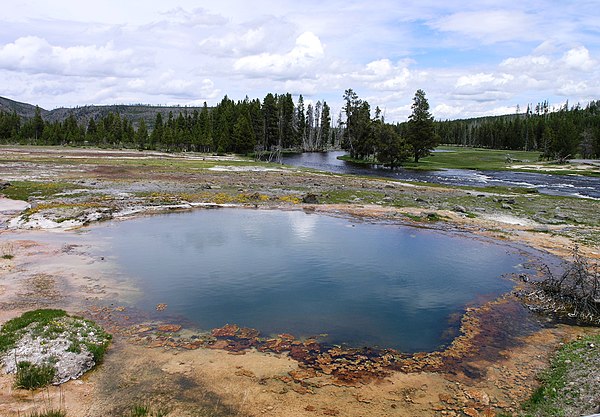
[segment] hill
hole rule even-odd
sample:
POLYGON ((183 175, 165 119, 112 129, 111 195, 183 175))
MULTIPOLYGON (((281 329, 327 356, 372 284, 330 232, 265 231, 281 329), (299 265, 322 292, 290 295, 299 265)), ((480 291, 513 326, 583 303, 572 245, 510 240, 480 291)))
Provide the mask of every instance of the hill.
MULTIPOLYGON (((148 126, 153 126, 157 113, 161 113, 163 120, 167 119, 170 112, 176 117, 181 113, 191 113, 195 110, 201 111, 201 107, 173 106, 156 106, 150 105, 136 104, 134 105, 105 105, 101 106, 93 105, 70 108, 59 108, 51 110, 47 110, 40 108, 41 114, 44 120, 49 122, 62 121, 73 115, 78 123, 86 125, 90 118, 99 119, 111 113, 118 113, 122 118, 126 118, 130 121, 137 125, 142 118, 148 126)), ((33 118, 36 106, 31 104, 18 102, 4 97, 0 97, 0 111, 11 113, 14 111, 22 118, 27 119, 33 118)))
MULTIPOLYGON (((19 117, 28 119, 34 117, 35 111, 36 106, 26 103, 24 103, 8 99, 9 98, 0 97, 0 110, 9 113, 16 112, 19 117)), ((40 108, 42 117, 46 118, 50 112, 40 108)))

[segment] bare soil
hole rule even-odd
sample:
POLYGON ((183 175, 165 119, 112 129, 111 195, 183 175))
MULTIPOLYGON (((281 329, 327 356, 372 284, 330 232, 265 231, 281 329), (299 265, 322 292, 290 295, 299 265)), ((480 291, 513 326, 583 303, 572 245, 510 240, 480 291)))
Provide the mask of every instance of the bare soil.
MULTIPOLYGON (((0 198, 0 250, 12 256, 0 258, 0 323, 33 308, 53 307, 92 317, 100 309, 105 312, 102 322, 115 337, 104 363, 81 379, 34 393, 13 389, 13 376, 0 375, 0 409, 6 417, 21 416, 36 410, 63 407, 69 416, 125 416, 132 405, 145 404, 167 411, 169 416, 492 416, 515 411, 537 386, 536 377, 560 344, 598 329, 564 325, 543 326, 545 319, 531 315, 510 295, 472 309, 463 317, 462 334, 445 351, 413 356, 401 370, 391 371, 382 377, 347 384, 290 358, 287 353, 229 352, 221 349, 185 348, 173 343, 150 343, 140 336, 140 327, 149 323, 121 306, 138 295, 140 290, 109 261, 96 256, 98 243, 82 239, 76 228, 99 220, 121 219, 163 211, 229 204, 241 207, 311 210, 329 215, 348 216, 463 232, 522 243, 568 259, 575 243, 589 259, 600 259, 598 247, 575 238, 599 236, 598 226, 577 223, 540 225, 533 217, 487 209, 481 216, 467 216, 481 204, 481 191, 412 185, 389 180, 324 174, 282 167, 272 171, 250 164, 238 165, 234 157, 221 160, 201 155, 173 155, 139 152, 17 147, 0 149, 0 180, 38 185, 59 182, 69 185, 63 191, 50 194, 32 192, 27 204, 0 198), (317 204, 301 203, 307 193, 316 196, 317 204), (454 201, 473 202, 462 210, 453 208, 454 201), (433 213, 443 221, 430 222, 433 213), (517 327, 515 321, 529 324, 517 327)), ((187 332, 170 327, 174 337, 187 332)), ((515 196, 494 194, 498 201, 515 196)))

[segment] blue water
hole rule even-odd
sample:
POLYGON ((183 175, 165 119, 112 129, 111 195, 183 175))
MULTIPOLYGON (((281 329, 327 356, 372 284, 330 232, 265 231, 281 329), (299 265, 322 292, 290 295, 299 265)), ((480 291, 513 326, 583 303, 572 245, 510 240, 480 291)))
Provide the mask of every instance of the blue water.
POLYGON ((137 306, 150 311, 159 303, 168 303, 168 313, 185 316, 202 329, 210 329, 231 323, 259 329, 263 335, 287 332, 300 337, 326 334, 325 341, 359 347, 364 345, 396 348, 406 352, 433 350, 445 342, 443 335, 454 313, 461 313, 469 303, 509 291, 513 284, 502 274, 520 271, 526 259, 507 246, 465 236, 390 224, 375 224, 297 211, 278 211, 231 209, 218 209, 161 215, 108 224, 90 230, 91 236, 108 240, 112 255, 128 275, 135 277, 144 293, 137 306))
POLYGON ((399 168, 393 170, 377 166, 366 166, 344 161, 336 158, 347 153, 342 151, 332 151, 321 153, 299 153, 284 156, 283 163, 290 165, 310 168, 337 173, 393 178, 398 180, 407 181, 427 182, 447 185, 480 187, 495 186, 516 187, 533 189, 543 194, 584 198, 600 199, 600 177, 589 177, 578 175, 558 175, 509 171, 488 171, 457 169, 450 169, 430 171, 421 171, 399 168))

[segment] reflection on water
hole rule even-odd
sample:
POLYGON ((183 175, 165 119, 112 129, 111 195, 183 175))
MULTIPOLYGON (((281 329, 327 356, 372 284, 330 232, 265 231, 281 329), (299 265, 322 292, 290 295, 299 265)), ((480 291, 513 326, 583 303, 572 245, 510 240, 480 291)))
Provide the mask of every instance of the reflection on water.
POLYGON ((337 173, 395 178, 399 180, 435 183, 448 185, 484 187, 489 186, 505 186, 535 189, 544 194, 600 199, 600 178, 575 175, 556 175, 508 171, 484 171, 457 169, 450 169, 434 171, 418 171, 399 168, 393 170, 381 167, 368 167, 336 159, 346 153, 342 151, 332 151, 323 153, 301 153, 284 156, 283 160, 285 164, 310 168, 337 173))
POLYGON ((159 303, 166 303, 170 313, 184 315, 204 330, 230 323, 257 328, 265 335, 287 332, 299 336, 326 334, 328 342, 400 348, 404 351, 433 350, 443 342, 442 337, 452 316, 478 297, 491 297, 509 290, 513 284, 501 274, 518 271, 524 259, 506 247, 486 241, 403 226, 350 222, 349 220, 299 212, 220 209, 156 216, 100 226, 89 231, 92 237, 106 239, 112 248, 111 253, 129 274, 137 278, 145 294, 139 306, 149 310, 159 303))

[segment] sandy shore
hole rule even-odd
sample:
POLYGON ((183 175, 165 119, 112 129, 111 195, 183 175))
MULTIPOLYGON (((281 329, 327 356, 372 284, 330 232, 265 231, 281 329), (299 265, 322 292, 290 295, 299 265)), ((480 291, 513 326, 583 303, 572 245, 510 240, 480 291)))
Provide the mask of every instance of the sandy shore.
MULTIPOLYGON (((114 342, 103 364, 79 380, 33 394, 12 389, 12 376, 0 375, 0 409, 10 417, 49 407, 65 407, 69 416, 122 416, 132 405, 148 403, 169 411, 169 416, 215 415, 276 416, 338 415, 343 416, 492 416, 502 411, 513 411, 537 386, 536 375, 547 366, 549 357, 559 344, 595 330, 563 325, 534 329, 515 336, 510 344, 490 350, 487 345, 494 337, 484 326, 486 315, 502 314, 514 301, 502 300, 472 312, 472 320, 466 322, 469 338, 462 348, 447 353, 448 365, 435 372, 391 372, 385 377, 348 386, 325 374, 313 373, 286 355, 251 351, 236 355, 219 349, 182 349, 166 345, 150 348, 128 332, 128 327, 139 324, 122 305, 135 298, 139 290, 113 263, 97 255, 104 242, 92 242, 76 229, 65 228, 80 223, 55 222, 60 197, 53 196, 42 202, 33 202, 38 208, 52 205, 50 213, 39 210, 35 214, 48 221, 29 231, 31 224, 18 220, 18 216, 30 204, 0 198, 0 223, 10 227, 0 232, 0 249, 11 257, 0 259, 0 323, 33 308, 63 308, 70 312, 89 315, 95 306, 107 307, 120 328, 115 330, 114 342)), ((357 203, 300 204, 271 196, 265 207, 310 210, 328 215, 356 216, 410 224, 410 218, 427 215, 433 211, 444 218, 444 222, 424 226, 471 233, 531 246, 567 258, 574 243, 568 233, 539 233, 535 220, 510 213, 485 213, 474 218, 452 209, 357 203)), ((160 183, 161 192, 175 187, 179 173, 161 171, 145 183, 148 173, 118 172, 101 163, 83 166, 69 164, 65 167, 46 166, 38 164, 13 173, 12 181, 22 178, 38 181, 50 170, 57 168, 62 180, 130 196, 93 206, 86 200, 85 212, 74 217, 77 221, 110 207, 112 219, 156 212, 150 186, 160 183), (134 205, 130 198, 133 187, 149 194, 134 205)), ((199 176, 196 172, 185 174, 198 182, 211 184, 213 201, 219 203, 223 189, 244 187, 243 193, 258 193, 288 179, 322 193, 341 186, 363 191, 365 187, 402 194, 418 192, 419 198, 431 200, 457 191, 435 188, 404 186, 388 181, 272 171, 227 170, 199 176)), ((583 252, 592 259, 600 259, 597 247, 579 244, 583 252)), ((181 199, 161 206, 159 210, 193 206, 181 199)), ((261 197, 243 202, 225 202, 245 206, 261 206, 261 197)), ((554 226, 543 225, 552 232, 554 226)))

